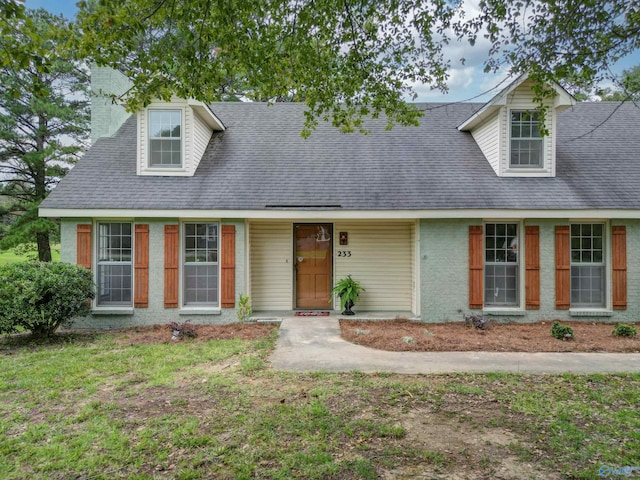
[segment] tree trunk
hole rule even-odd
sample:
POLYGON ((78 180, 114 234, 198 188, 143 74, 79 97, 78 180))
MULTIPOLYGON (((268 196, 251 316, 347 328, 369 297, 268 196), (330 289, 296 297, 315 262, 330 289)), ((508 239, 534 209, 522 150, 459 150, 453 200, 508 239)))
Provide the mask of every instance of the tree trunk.
POLYGON ((37 233, 37 237, 38 257, 39 261, 47 262, 51 262, 52 258, 50 245, 49 238, 49 234, 46 232, 37 233))

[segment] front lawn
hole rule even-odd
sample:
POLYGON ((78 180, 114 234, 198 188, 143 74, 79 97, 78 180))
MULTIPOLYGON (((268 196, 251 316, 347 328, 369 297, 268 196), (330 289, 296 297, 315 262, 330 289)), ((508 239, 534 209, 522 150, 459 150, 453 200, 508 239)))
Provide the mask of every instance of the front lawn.
POLYGON ((599 478, 600 469, 640 465, 640 375, 539 376, 503 374, 411 376, 391 374, 280 373, 269 369, 268 355, 275 342, 275 331, 252 340, 237 339, 143 343, 133 341, 131 332, 89 334, 66 334, 44 344, 0 339, 0 479, 132 478, 136 479, 265 478, 269 479, 482 478, 599 478))
MULTIPOLYGON (((7 250, 0 250, 0 266, 5 264, 12 263, 22 262, 27 261, 27 257, 23 255, 19 255, 14 252, 14 249, 7 250)), ((51 246, 52 257, 52 261, 60 261, 60 244, 56 244, 51 246)), ((37 258, 37 251, 34 256, 37 258)))

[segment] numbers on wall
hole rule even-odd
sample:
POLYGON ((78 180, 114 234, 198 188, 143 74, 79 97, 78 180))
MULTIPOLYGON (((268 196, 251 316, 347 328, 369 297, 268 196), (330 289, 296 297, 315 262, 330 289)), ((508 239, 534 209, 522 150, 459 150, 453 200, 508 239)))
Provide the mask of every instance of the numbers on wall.
POLYGON ((343 250, 338 250, 337 253, 337 257, 351 257, 351 251, 343 250))

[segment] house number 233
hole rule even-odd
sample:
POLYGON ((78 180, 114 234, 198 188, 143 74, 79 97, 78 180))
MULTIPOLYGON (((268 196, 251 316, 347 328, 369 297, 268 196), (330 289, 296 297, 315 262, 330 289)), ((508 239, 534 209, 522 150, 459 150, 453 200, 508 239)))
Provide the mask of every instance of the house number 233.
POLYGON ((340 257, 351 257, 351 251, 338 250, 337 252, 337 256, 340 257))

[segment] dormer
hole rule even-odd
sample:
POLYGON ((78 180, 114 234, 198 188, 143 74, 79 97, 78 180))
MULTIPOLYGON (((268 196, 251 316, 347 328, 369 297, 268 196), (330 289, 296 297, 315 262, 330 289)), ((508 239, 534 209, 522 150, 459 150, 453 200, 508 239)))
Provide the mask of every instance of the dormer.
POLYGON ((461 131, 469 131, 498 177, 554 177, 556 170, 556 124, 557 114, 575 103, 573 97, 555 82, 551 85, 555 95, 544 100, 543 104, 547 108, 543 124, 537 110, 539 104, 534 98, 533 83, 526 75, 522 75, 503 90, 471 117, 457 128, 461 131), (542 137, 541 132, 545 126, 548 134, 542 137))
POLYGON ((224 131, 225 127, 208 106, 198 101, 173 98, 170 102, 156 101, 137 113, 137 175, 170 176, 193 176, 214 131, 224 131))

